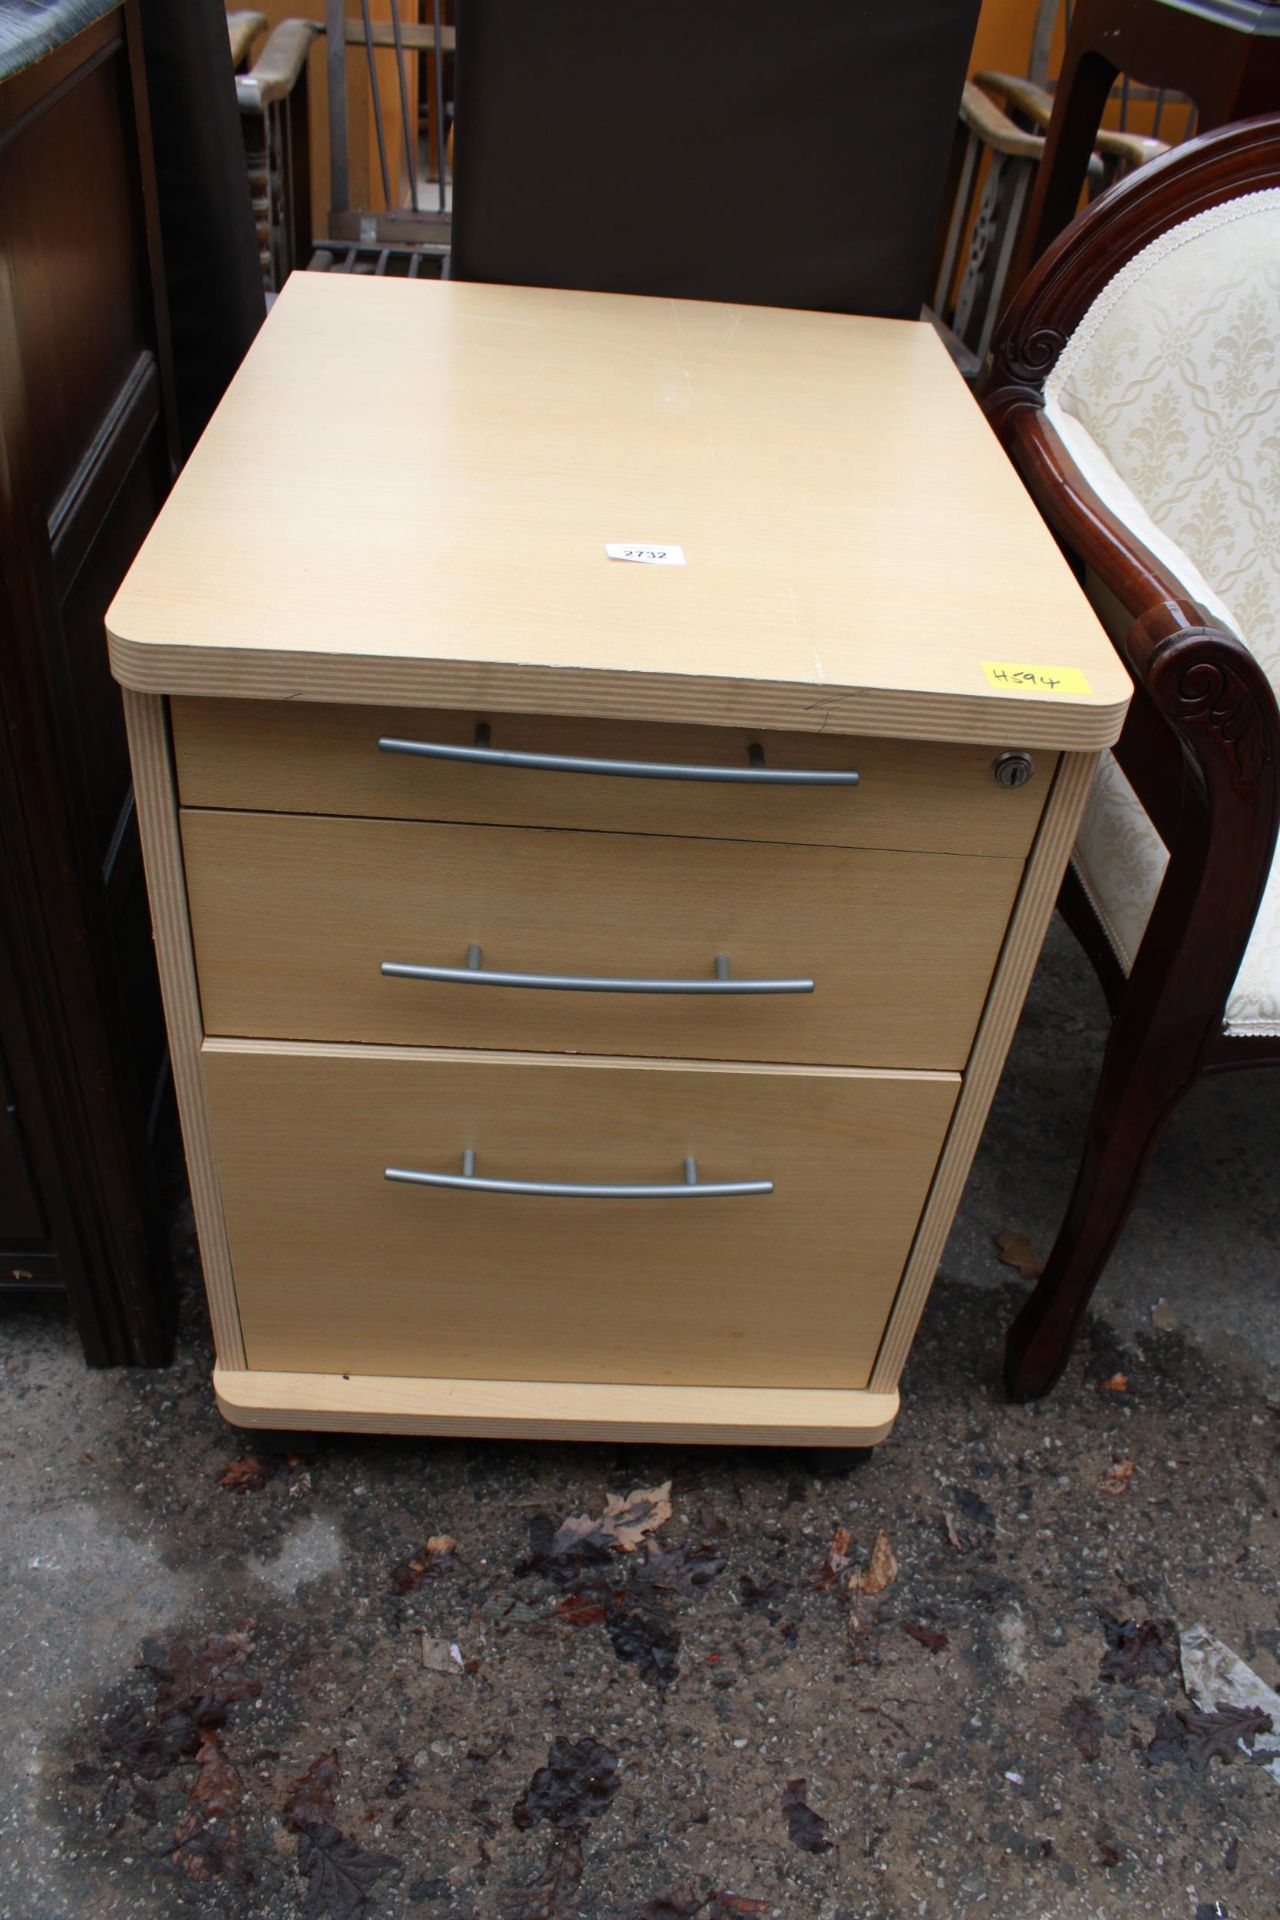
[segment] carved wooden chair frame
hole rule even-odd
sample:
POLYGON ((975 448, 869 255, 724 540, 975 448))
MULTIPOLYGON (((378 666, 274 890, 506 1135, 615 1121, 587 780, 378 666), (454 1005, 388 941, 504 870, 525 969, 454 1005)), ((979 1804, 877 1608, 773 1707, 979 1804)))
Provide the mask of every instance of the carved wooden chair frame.
POLYGON ((1116 756, 1170 854, 1167 870, 1130 973, 1126 976, 1077 877, 1069 873, 1059 904, 1099 972, 1113 1017, 1081 1162, 1067 1211, 1042 1276, 1008 1334, 1005 1381, 1013 1399, 1030 1399, 1051 1389, 1065 1365, 1095 1285, 1132 1210, 1145 1170, 1171 1113, 1200 1074, 1280 1063, 1280 1038, 1225 1033, 1224 1013, 1270 873, 1280 821, 1280 710, 1264 669, 1235 635, 1219 626, 1098 496, 1075 465, 1044 411, 1044 383, 1092 302, 1128 260, 1167 230, 1219 203, 1280 183, 1280 117, 1267 115, 1190 141, 1126 179, 1060 235, 1024 281, 999 327, 981 394, 988 417, 1044 516, 1077 568, 1089 567, 1120 601, 1131 623, 1120 648, 1136 691, 1116 756))

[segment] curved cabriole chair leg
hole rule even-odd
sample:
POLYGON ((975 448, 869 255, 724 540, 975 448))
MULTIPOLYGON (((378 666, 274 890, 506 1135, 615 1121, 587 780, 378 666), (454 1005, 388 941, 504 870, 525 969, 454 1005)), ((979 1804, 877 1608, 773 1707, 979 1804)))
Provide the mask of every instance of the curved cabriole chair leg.
POLYGON ((1065 1368, 1099 1278, 1131 1214, 1150 1160, 1169 1120, 1197 1072, 1199 1043, 1174 1046, 1162 1031, 1161 1009, 1130 995, 1121 1006, 1108 1039, 1100 1080, 1089 1122, 1085 1149, 1064 1219, 1040 1279, 1010 1329, 1006 1345, 1005 1384, 1010 1399, 1021 1402, 1044 1395, 1055 1385, 1065 1368))

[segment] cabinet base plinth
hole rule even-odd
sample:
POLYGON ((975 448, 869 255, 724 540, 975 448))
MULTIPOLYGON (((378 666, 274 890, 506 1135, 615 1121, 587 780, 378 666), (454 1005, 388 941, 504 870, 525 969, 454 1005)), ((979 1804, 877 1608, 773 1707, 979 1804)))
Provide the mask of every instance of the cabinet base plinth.
POLYGON ((645 1385, 317 1374, 215 1368, 214 1388, 222 1415, 237 1426, 492 1437, 599 1440, 604 1439, 746 1445, 871 1446, 886 1437, 898 1413, 899 1394, 863 1390, 645 1385))

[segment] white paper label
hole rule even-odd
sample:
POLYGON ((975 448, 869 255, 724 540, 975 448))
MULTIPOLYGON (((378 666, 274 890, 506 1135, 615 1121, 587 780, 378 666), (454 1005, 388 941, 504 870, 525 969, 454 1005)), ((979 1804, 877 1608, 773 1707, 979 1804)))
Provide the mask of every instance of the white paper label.
POLYGON ((605 550, 609 559, 659 565, 682 566, 686 564, 683 549, 676 545, 665 545, 629 543, 625 544, 606 544, 605 550))

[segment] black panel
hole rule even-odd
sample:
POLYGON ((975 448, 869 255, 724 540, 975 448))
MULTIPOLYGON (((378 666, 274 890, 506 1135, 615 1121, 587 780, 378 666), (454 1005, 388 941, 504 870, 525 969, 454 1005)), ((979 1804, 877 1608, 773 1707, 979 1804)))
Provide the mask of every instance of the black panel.
POLYGON ((784 9, 763 0, 642 0, 626 9, 593 0, 459 0, 453 270, 455 278, 739 301, 915 318, 925 297, 944 181, 979 0, 796 0, 784 9))
POLYGON ((40 1240, 46 1235, 47 1228, 32 1178, 20 1129, 13 1094, 2 1062, 0 1062, 0 1236, 5 1240, 40 1240))

